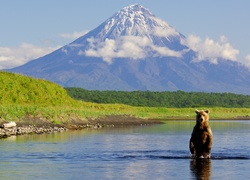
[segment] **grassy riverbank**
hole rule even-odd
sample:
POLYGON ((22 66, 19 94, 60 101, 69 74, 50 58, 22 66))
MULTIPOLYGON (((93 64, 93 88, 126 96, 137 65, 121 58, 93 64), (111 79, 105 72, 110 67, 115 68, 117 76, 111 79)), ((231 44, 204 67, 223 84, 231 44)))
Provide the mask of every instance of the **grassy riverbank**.
MULTIPOLYGON (((65 89, 53 83, 44 80, 36 79, 11 73, 4 72, 0 72, 0 121, 3 122, 9 121, 24 122, 30 124, 42 122, 57 124, 63 124, 86 123, 91 119, 96 119, 98 118, 112 115, 117 117, 126 115, 126 117, 131 117, 131 116, 144 119, 157 119, 161 120, 174 119, 195 119, 195 108, 176 108, 136 107, 120 104, 101 104, 78 101, 69 97, 65 89)), ((250 108, 203 108, 199 107, 199 109, 209 109, 211 113, 210 115, 211 119, 250 119, 250 108)))
MULTIPOLYGON (((159 108, 137 107, 116 104, 112 105, 97 104, 91 103, 77 102, 72 106, 49 106, 27 105, 5 105, 0 106, 0 113, 1 121, 13 121, 28 122, 32 124, 33 120, 44 122, 49 122, 57 124, 65 124, 75 122, 86 122, 90 119, 95 119, 99 117, 114 115, 127 115, 145 119, 157 119, 161 120, 176 119, 194 119, 195 117, 194 108, 159 108)), ((208 108, 210 111, 210 119, 250 119, 250 108, 208 108)))

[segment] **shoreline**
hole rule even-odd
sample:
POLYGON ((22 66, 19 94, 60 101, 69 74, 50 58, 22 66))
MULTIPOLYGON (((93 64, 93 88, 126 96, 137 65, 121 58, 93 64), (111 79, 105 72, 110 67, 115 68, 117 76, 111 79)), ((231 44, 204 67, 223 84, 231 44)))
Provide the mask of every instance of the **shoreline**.
MULTIPOLYGON (((102 117, 95 119, 88 119, 88 121, 76 120, 70 123, 60 124, 55 124, 48 122, 42 121, 36 118, 32 119, 35 121, 32 121, 31 119, 24 121, 20 122, 16 122, 16 126, 7 128, 4 128, 3 125, 0 127, 0 139, 7 138, 12 136, 16 136, 28 134, 42 134, 59 133, 64 132, 70 130, 78 130, 87 128, 91 129, 106 128, 123 127, 134 126, 143 126, 159 124, 163 124, 162 120, 149 119, 137 118, 132 116, 126 115, 110 115, 108 116, 102 117)), ((2 124, 7 122, 1 122, 1 124, 2 124)))
MULTIPOLYGON (((38 119, 32 119, 25 120, 21 122, 16 122, 16 127, 5 128, 1 125, 0 132, 0 139, 5 138, 12 136, 17 136, 27 134, 40 134, 59 133, 64 132, 70 130, 78 130, 87 128, 91 129, 106 128, 122 127, 135 126, 144 126, 151 125, 162 124, 166 121, 195 121, 195 118, 185 117, 169 117, 159 119, 155 118, 155 119, 150 118, 148 119, 138 118, 133 116, 127 115, 108 115, 110 116, 100 117, 96 119, 88 119, 87 121, 79 120, 75 120, 71 123, 59 124, 55 124, 48 122, 42 121, 38 119)), ((219 120, 223 121, 230 120, 250 120, 250 117, 236 117, 232 118, 214 118, 209 121, 219 120)), ((1 122, 2 124, 5 122, 1 122)))

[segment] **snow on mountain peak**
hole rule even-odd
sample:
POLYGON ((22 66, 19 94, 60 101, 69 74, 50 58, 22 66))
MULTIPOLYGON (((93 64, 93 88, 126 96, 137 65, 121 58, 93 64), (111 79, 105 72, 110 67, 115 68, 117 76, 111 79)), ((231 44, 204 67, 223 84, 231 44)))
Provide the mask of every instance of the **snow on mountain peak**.
POLYGON ((116 38, 114 37, 122 35, 149 36, 160 36, 158 37, 166 36, 164 37, 173 36, 178 36, 179 34, 175 29, 170 26, 164 21, 160 19, 155 16, 148 10, 142 6, 138 4, 136 4, 124 8, 119 11, 106 21, 106 25, 105 28, 106 32, 110 34, 111 38, 116 38))
POLYGON ((174 28, 170 26, 164 21, 160 19, 155 16, 148 10, 139 4, 135 4, 122 9, 116 13, 95 29, 86 35, 72 43, 71 46, 75 45, 75 42, 79 44, 83 42, 87 43, 84 50, 79 51, 79 55, 84 55, 92 57, 101 57, 105 62, 112 63, 112 58, 119 58, 142 59, 149 57, 163 56, 167 56, 182 57, 182 50, 186 48, 181 43, 181 39, 185 37, 177 32, 174 28))

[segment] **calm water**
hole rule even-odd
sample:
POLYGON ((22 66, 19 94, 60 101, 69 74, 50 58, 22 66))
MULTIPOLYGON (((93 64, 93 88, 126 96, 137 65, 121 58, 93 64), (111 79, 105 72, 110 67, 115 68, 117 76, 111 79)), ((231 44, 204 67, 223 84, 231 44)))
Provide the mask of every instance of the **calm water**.
POLYGON ((194 121, 170 121, 163 125, 122 129, 120 128, 93 130, 71 131, 65 133, 61 133, 48 135, 31 135, 8 138, 0 141, 0 179, 200 179, 204 176, 204 179, 249 179, 250 175, 249 171, 250 167, 250 121, 210 121, 214 136, 214 140, 211 160, 192 160, 190 157, 188 146, 190 136, 194 125, 194 121))

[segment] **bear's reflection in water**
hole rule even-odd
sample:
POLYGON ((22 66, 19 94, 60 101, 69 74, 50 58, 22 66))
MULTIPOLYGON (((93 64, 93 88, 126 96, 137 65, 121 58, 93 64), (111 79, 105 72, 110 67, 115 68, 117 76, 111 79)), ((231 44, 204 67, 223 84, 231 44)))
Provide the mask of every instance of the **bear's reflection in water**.
POLYGON ((211 159, 209 159, 203 158, 205 159, 199 158, 193 158, 195 159, 191 159, 190 164, 190 168, 192 175, 195 178, 193 179, 202 180, 207 180, 211 179, 211 171, 212 167, 211 163, 211 159))

